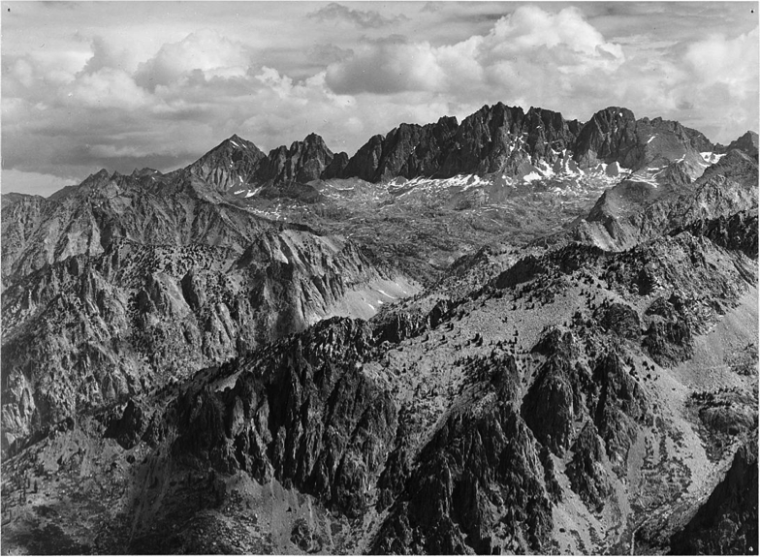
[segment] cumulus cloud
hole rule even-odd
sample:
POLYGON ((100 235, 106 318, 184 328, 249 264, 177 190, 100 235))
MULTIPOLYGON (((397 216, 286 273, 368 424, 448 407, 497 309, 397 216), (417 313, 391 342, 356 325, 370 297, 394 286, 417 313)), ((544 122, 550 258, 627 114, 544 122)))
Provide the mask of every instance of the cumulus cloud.
POLYGON ((105 67, 95 72, 81 75, 71 86, 63 89, 64 96, 62 100, 65 105, 77 104, 85 108, 93 109, 104 108, 117 108, 121 110, 132 110, 144 107, 150 102, 149 96, 146 91, 138 86, 129 74, 121 70, 105 67))
POLYGON ((490 60, 500 60, 518 57, 530 57, 531 52, 546 56, 545 62, 552 62, 554 67, 567 71, 573 69, 585 70, 590 69, 608 71, 616 69, 624 59, 621 46, 606 41, 599 31, 586 21, 578 8, 566 8, 555 14, 543 10, 534 6, 526 6, 518 9, 512 15, 499 19, 484 41, 484 56, 486 63, 490 60))
POLYGON ((699 112, 699 122, 704 132, 715 136, 724 137, 741 126, 747 126, 747 121, 758 121, 758 99, 760 95, 758 88, 760 61, 758 55, 758 27, 751 31, 740 35, 732 39, 719 35, 715 35, 689 45, 684 56, 685 66, 691 75, 689 80, 678 89, 679 98, 690 109, 684 112, 699 112), (699 83, 698 87, 690 86, 691 83, 699 83))
POLYGON ((393 93, 401 91, 434 91, 458 95, 461 100, 495 86, 502 87, 510 96, 518 96, 537 87, 565 90, 587 83, 588 78, 601 79, 613 72, 626 60, 621 46, 607 41, 575 8, 566 8, 555 14, 537 7, 525 6, 498 20, 486 36, 476 35, 453 45, 433 46, 429 43, 388 40, 370 43, 357 50, 348 59, 331 64, 327 70, 327 83, 335 91, 341 93, 393 93))
POLYGON ((691 69, 700 79, 701 83, 712 84, 721 83, 734 88, 740 94, 744 95, 751 93, 757 96, 757 81, 759 63, 758 54, 758 27, 752 31, 741 35, 733 39, 727 39, 723 36, 717 35, 695 43, 689 46, 684 57, 691 69))
POLYGON ((92 41, 92 56, 87 62, 82 72, 91 74, 105 68, 121 69, 124 70, 133 69, 134 61, 134 56, 127 48, 120 48, 112 44, 100 36, 95 36, 92 41))
POLYGON ((363 28, 379 28, 399 23, 408 19, 404 15, 400 14, 395 16, 384 16, 378 12, 373 10, 360 10, 352 9, 337 3, 331 3, 309 14, 310 18, 323 22, 338 22, 346 23, 363 28))
POLYGON ((164 44, 154 57, 140 65, 135 76, 136 82, 143 87, 152 90, 161 85, 167 86, 187 78, 195 72, 200 72, 205 78, 244 76, 249 63, 243 46, 224 37, 214 30, 202 30, 192 33, 178 43, 164 44))

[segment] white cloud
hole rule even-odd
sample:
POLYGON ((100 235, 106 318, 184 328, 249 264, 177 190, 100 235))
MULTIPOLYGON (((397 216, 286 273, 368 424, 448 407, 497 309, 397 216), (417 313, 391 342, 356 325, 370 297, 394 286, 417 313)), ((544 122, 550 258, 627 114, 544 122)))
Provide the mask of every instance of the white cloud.
POLYGON ((760 64, 758 58, 758 28, 752 31, 741 35, 731 40, 719 35, 689 45, 684 58, 691 69, 699 78, 702 83, 710 85, 718 83, 726 85, 736 89, 736 93, 743 96, 751 92, 757 98, 758 70, 760 64))
POLYGON ((189 35, 180 42, 163 45, 155 57, 140 65, 135 77, 138 84, 148 89, 153 89, 159 85, 170 85, 187 78, 195 71, 199 71, 208 79, 217 76, 231 77, 245 75, 249 64, 243 45, 227 39, 214 30, 200 30, 189 35))
POLYGON ((621 46, 605 41, 604 37, 586 21, 576 8, 566 8, 555 14, 537 7, 525 6, 498 20, 486 36, 477 35, 455 44, 436 47, 427 42, 411 42, 396 40, 379 41, 365 45, 346 60, 331 64, 327 71, 327 84, 337 92, 353 94, 362 93, 394 93, 402 91, 426 91, 452 94, 460 103, 484 94, 497 85, 508 98, 515 98, 537 89, 568 92, 577 86, 587 85, 588 79, 600 80, 612 74, 626 60, 621 46))
POLYGON ((85 73, 94 73, 104 68, 119 69, 130 72, 134 71, 137 65, 138 60, 136 52, 125 47, 99 36, 95 36, 91 42, 92 54, 82 71, 85 73))
POLYGON ((31 64, 26 59, 18 59, 13 65, 11 70, 12 74, 24 87, 29 88, 34 84, 34 70, 31 64))
POLYGON ((137 85, 129 74, 121 70, 105 67, 93 73, 80 75, 72 86, 64 88, 62 102, 67 105, 76 104, 90 109, 103 108, 115 108, 121 110, 132 110, 144 107, 150 102, 148 93, 137 85))

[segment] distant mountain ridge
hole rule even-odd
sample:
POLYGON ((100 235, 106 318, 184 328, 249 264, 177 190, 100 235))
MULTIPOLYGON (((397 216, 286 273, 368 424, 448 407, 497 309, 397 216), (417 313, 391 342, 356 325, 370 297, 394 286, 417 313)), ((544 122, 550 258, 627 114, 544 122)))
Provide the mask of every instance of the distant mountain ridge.
MULTIPOLYGON (((699 131, 661 118, 636 118, 628 108, 610 107, 596 112, 589 121, 566 120, 559 112, 532 107, 526 112, 520 107, 509 107, 500 102, 490 106, 486 105, 460 122, 454 117, 444 116, 434 123, 424 125, 403 123, 386 134, 373 136, 351 156, 344 152, 334 153, 320 135, 313 133, 287 147, 282 145, 265 154, 252 142, 234 134, 186 167, 163 174, 148 167, 131 173, 132 178, 199 179, 219 191, 251 194, 263 187, 310 183, 317 180, 358 179, 373 183, 419 178, 442 179, 462 175, 499 175, 503 177, 532 180, 567 172, 601 171, 610 175, 638 171, 673 181, 689 182, 699 177, 709 161, 736 148, 757 157, 757 133, 749 131, 726 146, 713 143, 699 131)), ((52 195, 56 197, 75 186, 69 186, 52 195)))
POLYGON ((751 131, 743 141, 737 140, 727 148, 711 142, 700 132, 661 118, 636 118, 630 110, 618 107, 609 107, 598 112, 586 123, 566 119, 558 112, 537 108, 523 109, 499 103, 482 108, 458 123, 455 117, 442 117, 435 123, 423 125, 403 123, 384 135, 374 135, 350 157, 345 152, 333 153, 319 135, 312 133, 303 140, 273 149, 266 156, 254 144, 235 135, 225 141, 184 170, 208 180, 221 190, 301 183, 320 180, 357 178, 374 183, 400 178, 443 178, 471 174, 482 176, 497 173, 510 177, 518 177, 611 165, 635 171, 654 165, 661 171, 676 160, 682 165, 682 173, 692 179, 700 174, 701 153, 724 153, 733 148, 752 149, 751 131))

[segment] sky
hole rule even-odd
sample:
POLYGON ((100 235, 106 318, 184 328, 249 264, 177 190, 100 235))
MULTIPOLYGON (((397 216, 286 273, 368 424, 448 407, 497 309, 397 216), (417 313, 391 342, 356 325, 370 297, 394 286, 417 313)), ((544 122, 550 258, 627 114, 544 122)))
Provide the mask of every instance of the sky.
POLYGON ((425 124, 450 114, 460 120, 487 104, 546 108, 583 121, 607 106, 626 106, 638 117, 664 117, 701 131, 711 140, 725 144, 758 125, 758 3, 704 2, 1 2, 2 118, 2 190, 47 195, 66 185, 75 184, 102 168, 123 173, 146 167, 167 171, 185 166, 233 134, 249 139, 265 152, 318 132, 332 150, 352 154, 373 135, 386 133, 403 122, 425 124))

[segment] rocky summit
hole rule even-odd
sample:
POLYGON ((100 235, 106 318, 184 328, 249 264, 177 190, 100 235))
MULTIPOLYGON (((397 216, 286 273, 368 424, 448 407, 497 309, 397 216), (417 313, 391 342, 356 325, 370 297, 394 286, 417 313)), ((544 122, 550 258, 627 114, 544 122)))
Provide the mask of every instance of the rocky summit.
POLYGON ((450 116, 426 125, 404 124, 370 139, 354 154, 334 153, 318 134, 266 152, 235 134, 186 167, 165 173, 145 168, 126 175, 103 169, 47 198, 18 194, 2 195, 2 547, 6 554, 220 554, 697 554, 757 554, 758 316, 758 135, 750 132, 723 147, 677 122, 639 117, 624 107, 607 107, 583 123, 542 108, 524 110, 497 103, 458 121, 450 116))

